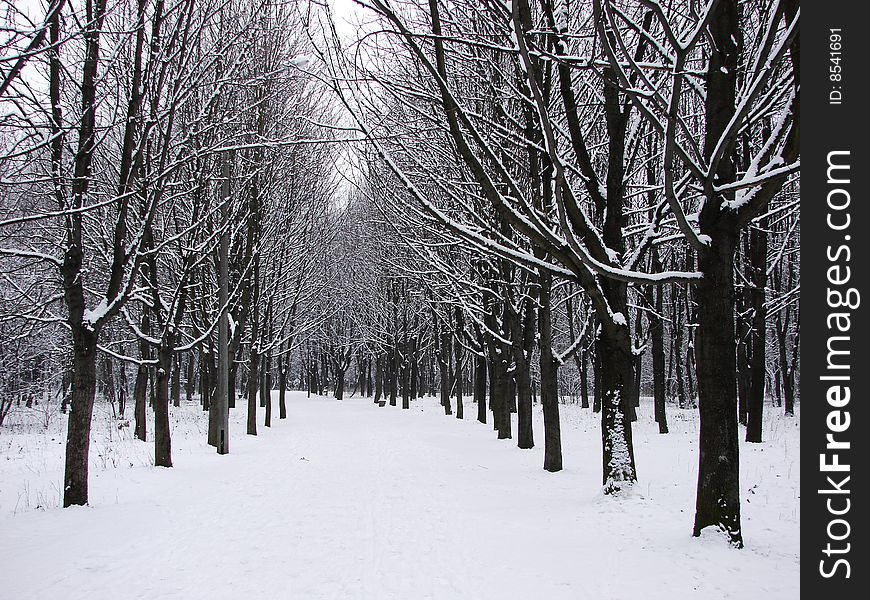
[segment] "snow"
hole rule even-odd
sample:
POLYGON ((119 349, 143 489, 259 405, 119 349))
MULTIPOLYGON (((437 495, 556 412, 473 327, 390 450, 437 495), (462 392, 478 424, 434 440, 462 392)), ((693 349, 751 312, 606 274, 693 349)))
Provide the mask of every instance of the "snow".
POLYGON ((315 60, 312 56, 303 54, 292 58, 288 61, 289 65, 298 69, 303 70, 314 64, 315 60))
MULTIPOLYGON (((631 465, 631 457, 625 437, 625 429, 621 418, 616 418, 613 428, 608 429, 606 437, 606 446, 610 453, 609 469, 610 473, 603 487, 603 493, 608 494, 619 493, 624 490, 632 488, 633 471, 631 465)), ((609 403, 613 412, 617 414, 620 401, 619 391, 609 391, 606 395, 605 401, 609 403)))
MULTIPOLYGON (((519 450, 513 441, 497 441, 490 425, 445 416, 436 399, 413 401, 411 410, 374 406, 369 399, 308 398, 294 391, 288 398, 288 417, 245 437, 243 403, 231 413, 231 455, 219 456, 205 444, 207 417, 195 404, 172 409, 174 469, 152 467, 153 443, 135 441, 131 427, 118 425, 105 403, 97 402, 91 451, 91 506, 60 510, 65 416, 40 407, 13 409, 0 436, 0 563, 5 574, 1 597, 12 599, 320 599, 443 599, 528 598, 565 599, 796 598, 799 594, 799 418, 783 418, 780 409, 766 407, 765 444, 741 444, 744 550, 731 549, 724 537, 708 529, 699 540, 691 537, 697 458, 697 412, 669 407, 670 435, 659 435, 645 398, 633 433, 639 480, 629 494, 602 494, 599 416, 574 404, 561 405, 565 471, 553 474, 542 471, 543 438, 540 406, 535 406, 535 449, 519 450)), ((465 415, 477 414, 469 400, 465 415)))
POLYGON ((103 319, 108 312, 109 308, 106 300, 102 299, 98 305, 93 310, 84 310, 83 320, 85 324, 92 328, 99 320, 103 319))

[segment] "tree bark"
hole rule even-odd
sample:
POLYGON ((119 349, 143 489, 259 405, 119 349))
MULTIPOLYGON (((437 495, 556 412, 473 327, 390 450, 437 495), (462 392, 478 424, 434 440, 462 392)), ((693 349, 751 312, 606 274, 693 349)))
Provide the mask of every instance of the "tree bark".
POLYGON ((343 400, 345 385, 345 372, 343 369, 334 367, 335 388, 334 395, 335 399, 339 400, 343 400))
POLYGON ((663 305, 663 291, 662 286, 655 286, 653 293, 655 297, 654 304, 655 314, 650 314, 649 323, 651 342, 653 381, 654 408, 655 420, 659 427, 659 434, 665 434, 669 432, 666 409, 665 355, 664 348, 664 326, 663 321, 660 317, 663 305))
POLYGON ((539 278, 540 289, 539 300, 538 330, 540 335, 539 346, 540 358, 541 400, 544 424, 544 460, 543 469, 549 472, 557 472, 563 469, 558 394, 558 365, 553 354, 552 345, 552 324, 551 299, 552 277, 544 272, 539 278))
MULTIPOLYGON (((142 441, 146 441, 147 437, 146 412, 146 401, 149 373, 147 365, 139 363, 134 386, 134 409, 135 431, 136 438, 142 441)), ((146 360, 150 358, 151 352, 150 346, 145 341, 139 341, 140 360, 146 360)), ((144 309, 141 321, 141 330, 147 334, 150 329, 150 319, 147 309, 144 309)))
POLYGON ((178 407, 180 406, 181 391, 181 356, 177 354, 172 364, 172 374, 171 397, 173 406, 178 407))
POLYGON ((266 372, 268 368, 269 358, 268 353, 264 353, 261 357, 260 362, 260 371, 258 375, 260 377, 259 394, 259 404, 260 408, 266 408, 266 396, 264 392, 265 384, 266 372))
POLYGON ((491 398, 490 402, 493 412, 493 417, 498 439, 512 439, 511 404, 509 397, 509 380, 507 354, 506 349, 498 348, 495 353, 492 363, 491 390, 491 398))
POLYGON ((481 339, 481 348, 480 353, 475 355, 474 394, 475 401, 477 405, 477 420, 482 423, 486 423, 487 406, 486 406, 487 372, 488 368, 486 356, 483 353, 484 346, 481 339))
POLYGON ((602 411, 602 397, 601 390, 602 386, 601 379, 601 361, 600 352, 597 348, 597 343, 592 357, 593 369, 593 412, 598 413, 602 411))
POLYGON ((73 329, 73 372, 71 405, 70 409, 65 457, 64 488, 64 507, 88 504, 88 460, 90 437, 90 428, 96 388, 97 335, 91 330, 84 326, 73 329))
POLYGON ((419 381, 420 376, 419 372, 418 355, 418 341, 416 336, 413 336, 410 341, 409 360, 410 358, 409 389, 409 399, 415 399, 418 397, 419 381))
POLYGON ((190 404, 194 393, 195 385, 195 356, 193 352, 189 352, 186 364, 185 398, 187 403, 190 404))
POLYGON ((597 354, 608 359, 601 361, 600 371, 602 444, 603 450, 603 483, 605 493, 618 492, 624 484, 634 483, 637 479, 633 448, 629 406, 631 402, 632 368, 634 361, 627 327, 616 325, 615 331, 606 333, 603 327, 597 341, 597 354))
POLYGON ((210 354, 208 354, 205 348, 200 353, 200 396, 201 406, 203 411, 210 411, 212 389, 211 378, 213 368, 210 354))
POLYGON ((523 303, 524 308, 516 323, 513 336, 514 378, 517 402, 517 433, 518 447, 522 449, 530 449, 534 447, 533 425, 532 418, 532 385, 530 367, 530 359, 534 347, 536 327, 536 314, 530 298, 523 303))
POLYGON ((250 351, 249 362, 249 372, 247 382, 247 398, 248 402, 247 411, 247 427, 246 431, 247 435, 257 435, 257 422, 256 418, 257 412, 257 396, 259 377, 259 370, 260 356, 257 350, 253 346, 250 351))
POLYGON ((758 443, 762 442, 762 427, 765 391, 766 367, 766 335, 767 313, 766 305, 767 269, 767 237, 763 222, 749 231, 752 286, 750 293, 752 313, 751 340, 751 363, 749 387, 746 442, 758 443))
POLYGON ((128 393, 127 388, 127 378, 126 363, 121 360, 120 367, 120 380, 118 384, 119 417, 124 418, 125 414, 127 397, 128 393))
POLYGON ((261 382, 260 393, 261 403, 265 408, 264 426, 271 427, 272 408, 271 391, 271 354, 267 353, 264 357, 263 365, 261 371, 261 382))
POLYGON ((374 403, 379 403, 382 395, 383 387, 383 354, 378 353, 375 359, 375 386, 374 403))
POLYGON ((683 334, 684 328, 683 314, 680 309, 682 294, 675 292, 673 302, 673 324, 671 340, 671 353, 676 383, 678 405, 680 409, 685 409, 689 407, 689 402, 687 397, 685 381, 683 372, 684 366, 683 351, 683 334))
POLYGON ((530 371, 527 363, 522 369, 518 367, 515 373, 516 388, 517 394, 517 433, 518 447, 522 449, 530 449, 534 447, 532 415, 532 405, 531 380, 530 371))
POLYGON ((439 356, 440 382, 440 391, 441 403, 444 409, 445 415, 452 415, 451 396, 450 384, 451 378, 451 354, 450 349, 451 335, 444 325, 440 331, 439 356))
POLYGON ((460 337, 463 335, 464 327, 464 321, 461 307, 455 308, 455 324, 456 338, 453 343, 454 355, 454 362, 456 405, 456 419, 464 419, 463 386, 464 382, 463 365, 463 348, 460 337))
POLYGON ((407 336, 407 320, 405 320, 405 340, 403 344, 404 350, 404 359, 402 363, 401 374, 401 385, 402 409, 406 410, 410 408, 410 404, 412 380, 412 371, 411 364, 414 359, 413 354, 413 350, 411 346, 411 341, 407 336))
MULTIPOLYGON (((230 341, 227 355, 228 365, 227 397, 228 409, 232 409, 236 407, 236 401, 238 392, 237 388, 238 366, 241 362, 242 358, 242 349, 240 346, 234 353, 232 350, 232 345, 230 341)), ((241 323, 236 328, 242 328, 241 323)))
POLYGON ((389 378, 389 402, 390 406, 397 406, 398 385, 400 361, 398 348, 397 345, 397 340, 391 350, 389 378))
POLYGON ((288 371, 287 361, 290 354, 284 355, 278 357, 279 379, 279 420, 287 418, 286 398, 288 371))
POLYGON ((578 368, 580 376, 581 408, 589 408, 588 377, 587 368, 588 370, 588 362, 589 352, 585 349, 578 351, 579 357, 578 361, 579 363, 578 368))
POLYGON ((156 373, 154 408, 155 425, 154 432, 155 454, 155 466, 172 467, 171 450, 171 434, 169 418, 169 383, 173 354, 171 342, 165 343, 157 351, 158 365, 156 373))
POLYGON ((699 473, 694 533, 697 537, 706 526, 717 526, 726 531, 734 545, 742 546, 740 518, 738 422, 736 390, 736 363, 733 272, 732 263, 734 240, 728 233, 715 237, 708 248, 699 254, 699 265, 705 276, 697 288, 698 312, 698 329, 696 339, 696 351, 699 399, 700 437, 699 473))
POLYGON ((135 437, 142 441, 147 441, 146 408, 146 400, 148 380, 148 367, 141 363, 138 367, 134 387, 134 409, 135 431, 135 437))
MULTIPOLYGON (((710 183, 698 220, 700 231, 710 240, 698 249, 698 266, 703 276, 696 289, 698 320, 695 351, 700 423, 699 477, 693 535, 698 536, 705 527, 714 526, 726 532, 733 546, 742 547, 739 487, 739 458, 736 365, 734 259, 739 228, 735 212, 722 210, 722 199, 710 183)), ((707 74, 707 94, 705 100, 706 132, 704 151, 710 157, 734 114, 742 41, 737 0, 722 0, 714 6, 709 25, 712 45, 707 74)), ((735 174, 733 156, 726 156, 716 168, 716 181, 719 185, 733 181, 735 174)))

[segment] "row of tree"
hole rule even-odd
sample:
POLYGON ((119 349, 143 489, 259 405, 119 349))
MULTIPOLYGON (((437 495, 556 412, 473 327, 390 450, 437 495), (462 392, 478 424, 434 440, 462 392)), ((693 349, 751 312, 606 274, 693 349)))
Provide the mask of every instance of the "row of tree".
POLYGON ((540 0, 393 3, 388 0, 358 0, 378 22, 352 53, 324 50, 325 77, 352 116, 354 128, 369 139, 365 195, 384 215, 386 223, 419 259, 416 271, 434 308, 432 341, 443 368, 451 351, 444 330, 462 331, 454 344, 486 357, 491 379, 489 399, 499 437, 510 437, 512 397, 516 395, 520 446, 529 445, 530 364, 536 349, 545 428, 545 469, 560 468, 557 371, 591 337, 601 409, 604 489, 615 493, 637 480, 631 425, 644 347, 650 347, 660 423, 664 424, 664 322, 670 319, 678 353, 689 348, 677 381, 696 392, 700 417, 700 460, 694 534, 711 525, 726 531, 733 545, 742 546, 739 488, 739 421, 746 421, 748 439, 760 441, 770 320, 775 322, 780 350, 778 385, 793 404, 797 344, 787 339, 795 324, 797 174, 799 167, 799 6, 796 1, 677 3, 540 0), (573 304, 566 321, 575 330, 570 347, 557 352, 554 335, 554 300, 573 304))
POLYGON ((155 465, 172 466, 169 401, 179 401, 183 368, 188 398, 197 372, 204 406, 210 409, 209 441, 226 451, 226 407, 235 400, 225 385, 218 394, 219 370, 232 383, 241 364, 247 368, 250 396, 256 397, 261 357, 284 356, 293 347, 300 312, 320 285, 320 257, 335 226, 332 107, 298 66, 312 43, 305 30, 306 12, 295 3, 236 0, 86 0, 77 3, 53 0, 37 18, 14 5, 7 13, 2 91, 0 259, 3 267, 2 361, 16 363, 3 382, 3 415, 24 389, 40 395, 53 380, 70 409, 64 483, 64 506, 86 503, 91 420, 97 389, 121 408, 131 400, 137 438, 146 439, 146 408, 150 401, 154 414, 155 465))
POLYGON ((256 435, 260 408, 271 425, 273 388, 278 390, 279 417, 285 417, 288 388, 341 398, 358 394, 407 409, 418 396, 439 394, 445 413, 465 419, 463 397, 473 397, 477 419, 523 448, 533 448, 533 403, 543 406, 545 470, 562 469, 559 403, 572 400, 601 413, 602 484, 614 494, 638 480, 631 432, 642 395, 651 396, 660 432, 668 432, 668 406, 699 410, 701 427, 698 495, 694 533, 715 525, 740 547, 739 425, 749 441, 761 442, 765 398, 773 398, 793 415, 799 369, 798 5, 794 0, 743 2, 559 1, 357 2, 373 21, 353 43, 338 34, 328 8, 309 3, 235 0, 85 0, 77 4, 53 0, 39 17, 9 11, 0 94, 4 115, 0 128, 0 263, 2 267, 0 420, 18 403, 55 390, 70 407, 64 505, 86 503, 91 413, 97 396, 108 399, 121 418, 131 404, 137 438, 154 440, 156 465, 172 466, 170 405, 198 401, 209 415, 208 443, 228 452, 227 412, 241 400, 248 413, 246 433, 256 435), (154 432, 146 431, 148 405, 154 413, 154 432))

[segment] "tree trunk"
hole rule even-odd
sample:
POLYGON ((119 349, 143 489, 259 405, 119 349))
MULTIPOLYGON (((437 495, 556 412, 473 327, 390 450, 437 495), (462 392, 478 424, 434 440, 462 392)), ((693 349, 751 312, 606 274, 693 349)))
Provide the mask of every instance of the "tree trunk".
MULTIPOLYGON (((201 375, 203 386, 203 397, 208 399, 204 401, 204 407, 208 412, 209 418, 207 436, 207 443, 215 448, 219 448, 220 438, 220 430, 222 419, 221 411, 223 402, 220 391, 221 387, 220 380, 220 366, 216 368, 210 352, 207 359, 205 355, 201 355, 200 365, 207 370, 207 375, 204 371, 201 375)), ((217 352, 220 353, 220 342, 218 342, 217 352)))
POLYGON ((339 400, 343 400, 344 393, 345 387, 345 370, 334 365, 333 369, 335 381, 335 388, 334 395, 335 399, 339 400))
POLYGON ((450 347, 451 337, 449 332, 444 328, 440 333, 439 357, 440 379, 440 389, 441 403, 444 409, 445 415, 452 415, 452 409, 450 397, 451 393, 450 387, 451 373, 451 356, 450 347))
POLYGON ((148 367, 141 363, 138 367, 134 387, 134 408, 135 434, 136 438, 142 441, 147 441, 146 428, 146 401, 148 378, 148 367))
MULTIPOLYGON (((793 376, 794 364, 790 365, 788 358, 788 328, 789 324, 788 313, 786 313, 785 319, 781 319, 778 315, 776 320, 778 349, 784 410, 786 416, 794 416, 794 378, 793 376)), ((795 351, 800 347, 795 339, 795 351)))
POLYGON ((751 263, 751 252, 748 234, 743 236, 743 260, 739 262, 736 268, 744 268, 746 281, 741 290, 735 294, 736 312, 735 322, 736 330, 736 354, 738 413, 738 420, 741 425, 747 425, 749 399, 752 376, 751 372, 752 350, 752 320, 750 315, 752 290, 750 289, 753 276, 751 263))
POLYGON ((287 359, 288 356, 281 356, 278 358, 279 378, 279 419, 286 419, 287 415, 286 400, 288 370, 287 359))
MULTIPOLYGON (((138 364, 137 373, 134 388, 134 409, 135 431, 136 438, 145 442, 147 437, 146 432, 147 427, 146 422, 146 400, 149 374, 147 365, 143 364, 138 364)), ((149 345, 143 341, 139 341, 140 359, 145 360, 150 359, 151 351, 149 345)), ((147 334, 150 330, 150 318, 146 308, 143 312, 140 326, 142 331, 147 334)))
POLYGON ((463 335, 464 327, 464 321, 461 307, 457 307, 455 311, 455 322, 456 340, 453 341, 454 359, 454 364, 456 404, 456 419, 464 419, 463 388, 464 381, 463 366, 463 347, 460 341, 460 336, 463 335))
MULTIPOLYGON (((228 303, 229 289, 229 232, 225 227, 220 236, 218 252, 218 302, 220 309, 218 317, 217 362, 215 406, 210 408, 209 419, 208 443, 216 447, 217 454, 229 454, 229 408, 234 406, 235 392, 235 366, 231 364, 231 344, 228 309, 225 308, 228 303)), ((230 173, 229 160, 224 156, 222 162, 222 196, 227 200, 230 194, 230 173)), ((221 210, 221 220, 226 222, 227 204, 223 203, 221 210)))
POLYGON ((578 368, 580 376, 581 408, 589 408, 588 379, 588 375, 587 371, 588 365, 588 358, 589 354, 587 350, 584 349, 579 351, 578 368))
POLYGON ((127 397, 128 393, 127 388, 127 381, 126 362, 121 361, 120 366, 120 379, 118 387, 119 417, 124 418, 125 414, 127 397))
POLYGON ((509 397, 509 380, 507 354, 504 348, 498 348, 495 354, 495 358, 492 362, 491 391, 491 398, 490 402, 493 412, 494 425, 498 434, 498 439, 512 439, 511 407, 512 403, 509 397))
POLYGON ((439 370, 440 376, 440 384, 439 389, 441 400, 441 404, 444 410, 445 415, 452 415, 452 406, 450 396, 451 392, 450 387, 450 381, 451 375, 448 361, 447 366, 442 362, 439 370))
POLYGON ((389 383, 389 404, 396 407, 397 403, 399 370, 400 362, 398 348, 396 344, 391 350, 390 372, 389 383))
POLYGON ((203 351, 200 354, 200 398, 203 411, 210 411, 210 398, 212 391, 212 385, 210 381, 211 371, 211 364, 210 355, 203 351))
POLYGON ((597 413, 602 411, 602 397, 601 390, 602 386, 601 375, 601 360, 600 353, 596 343, 596 347, 592 357, 593 369, 593 412, 597 413))
POLYGON ((249 435, 257 435, 257 422, 256 418, 257 410, 257 396, 259 376, 259 369, 260 357, 258 352, 252 347, 250 352, 249 363, 249 372, 247 382, 248 407, 247 414, 247 429, 246 433, 249 435))
POLYGON ((173 362, 172 375, 171 400, 172 399, 173 406, 178 407, 180 406, 181 391, 181 358, 178 354, 173 362))
POLYGON ((733 238, 727 232, 717 237, 699 254, 699 267, 705 275, 697 287, 698 325, 696 344, 700 426, 700 448, 698 484, 694 532, 695 537, 707 526, 716 526, 727 532, 733 545, 742 546, 740 516, 738 423, 736 389, 736 360, 734 310, 734 293, 732 260, 735 247, 733 238))
POLYGON ((155 422, 154 434, 155 452, 155 466, 172 467, 171 452, 171 433, 169 419, 169 382, 173 356, 172 345, 165 342, 157 351, 158 365, 156 373, 155 386, 154 412, 155 422))
POLYGON ((787 376, 783 376, 783 383, 784 407, 784 412, 786 416, 795 416, 795 388, 793 379, 787 376))
POLYGON ((512 347, 514 367, 513 379, 514 383, 513 389, 516 396, 517 418, 517 433, 518 447, 522 449, 529 449, 534 447, 532 414, 532 384, 530 359, 533 352, 536 339, 537 328, 535 304, 537 299, 528 298, 523 302, 521 312, 513 317, 512 347))
POLYGON ((361 352, 358 352, 356 356, 357 372, 357 385, 360 391, 360 395, 363 397, 367 397, 366 378, 366 361, 361 352))
POLYGON ((418 341, 416 337, 411 338, 410 351, 410 359, 411 363, 410 368, 410 378, 409 397, 413 399, 418 398, 419 380, 418 347, 418 341))
MULTIPOLYGON (((748 399, 750 387, 751 376, 750 353, 746 348, 751 342, 750 325, 747 318, 738 314, 736 321, 737 330, 736 357, 736 373, 738 406, 737 412, 738 416, 738 422, 742 425, 747 425, 748 409, 748 399)), ((746 308, 738 304, 738 312, 743 312, 746 308)))
POLYGON ((261 405, 265 407, 264 426, 271 427, 272 406, 271 395, 271 356, 268 352, 264 357, 263 364, 261 370, 261 376, 260 397, 261 405))
POLYGON ((762 426, 765 391, 766 359, 766 329, 767 315, 765 290, 767 285, 767 237, 764 224, 760 223, 758 227, 752 228, 749 233, 750 243, 750 256, 752 276, 751 302, 752 312, 751 341, 751 362, 748 403, 746 442, 762 443, 762 426))
POLYGON ((518 447, 522 449, 530 449, 534 447, 532 413, 532 401, 530 369, 527 360, 524 365, 517 364, 515 375, 517 398, 517 433, 518 447))
POLYGON ((544 469, 549 472, 557 472, 562 470, 562 455, 558 391, 558 365, 552 352, 552 325, 551 298, 552 276, 543 272, 539 278, 540 289, 539 296, 539 314, 538 321, 540 361, 541 400, 544 424, 544 469))
POLYGON ((627 326, 607 325, 602 327, 597 342, 597 354, 607 360, 601 360, 600 372, 602 441, 603 451, 603 483, 605 493, 618 492, 624 484, 634 483, 637 479, 633 450, 630 411, 632 381, 634 357, 631 351, 631 344, 627 326))
MULTIPOLYGON (((673 313, 674 319, 673 335, 671 339, 673 362, 676 383, 678 403, 679 408, 684 409, 689 408, 689 402, 687 397, 684 373, 684 363, 682 350, 683 346, 683 322, 679 305, 680 303, 675 300, 673 313)), ((685 311, 688 312, 687 306, 685 311)))
POLYGON ((374 403, 379 403, 382 395, 383 387, 383 358, 381 354, 378 354, 375 359, 375 386, 374 403))
MULTIPOLYGON (((698 249, 698 267, 703 276, 696 289, 698 318, 695 353, 700 423, 699 477, 693 535, 698 536, 705 527, 714 526, 726 532, 733 546, 742 547, 739 488, 739 452, 736 386, 735 293, 733 266, 739 228, 734 211, 723 210, 722 197, 713 190, 711 184, 698 218, 700 231, 709 241, 698 249)), ((712 156, 736 110, 737 79, 741 60, 742 37, 737 0, 723 0, 715 5, 709 25, 712 47, 706 76, 707 92, 705 99, 706 134, 704 148, 705 156, 712 156)), ((720 162, 714 174, 719 185, 735 180, 734 157, 727 157, 720 162)))
POLYGON ((308 356, 306 356, 304 361, 305 365, 305 385, 307 392, 309 399, 314 391, 314 376, 312 372, 311 359, 311 351, 309 348, 308 352, 308 356))
POLYGON ((228 363, 228 371, 227 394, 228 409, 232 409, 236 407, 237 391, 238 366, 241 362, 242 356, 242 349, 240 346, 235 353, 229 350, 227 355, 228 363))
POLYGON ((487 372, 488 368, 486 356, 482 354, 483 350, 483 344, 481 339, 481 353, 475 355, 474 394, 474 398, 477 405, 477 420, 482 423, 486 423, 487 406, 486 406, 487 372))
MULTIPOLYGON (((631 397, 631 401, 629 405, 629 415, 632 422, 637 421, 638 418, 636 409, 640 407, 640 402, 642 382, 642 376, 643 354, 636 354, 633 366, 633 372, 634 376, 632 382, 631 397)), ((643 345, 642 324, 642 311, 638 310, 636 312, 634 335, 636 342, 635 346, 640 347, 643 345)))
POLYGON ((411 372, 412 374, 411 364, 413 360, 413 354, 410 340, 406 339, 403 345, 405 349, 405 359, 403 362, 401 372, 401 384, 402 408, 406 410, 410 408, 411 388, 411 372))
MULTIPOLYGON (((88 498, 88 461, 91 421, 96 390, 97 332, 85 318, 84 256, 81 213, 67 216, 67 239, 61 271, 73 347, 73 369, 71 397, 71 413, 69 417, 65 462, 64 487, 64 507, 87 504, 88 498)), ((105 2, 101 0, 94 4, 91 22, 87 23, 83 32, 84 50, 81 85, 82 114, 79 129, 79 144, 74 163, 72 186, 74 209, 83 206, 91 178, 91 166, 95 143, 96 84, 99 55, 99 43, 105 12, 105 2)), ((59 65, 55 55, 52 66, 52 86, 59 85, 59 65)), ((53 150, 54 162, 59 162, 59 153, 54 155, 54 149, 62 149, 62 138, 58 135, 53 150)), ((50 92, 54 109, 59 104, 54 99, 59 90, 54 87, 50 92)), ((58 38, 57 21, 53 21, 51 37, 58 38)), ((55 119, 55 130, 60 125, 55 119)))
POLYGON ((260 370, 259 375, 260 379, 259 392, 259 404, 260 408, 266 408, 266 396, 264 392, 266 375, 268 367, 269 358, 268 354, 262 354, 260 362, 260 370))
POLYGON ((653 290, 655 314, 649 314, 649 325, 651 341, 653 380, 654 410, 655 420, 659 427, 659 434, 665 434, 669 432, 666 410, 665 360, 664 343, 664 323, 660 316, 662 314, 664 289, 659 285, 653 290))
POLYGON ((91 421, 96 390, 97 335, 87 327, 82 326, 73 329, 73 367, 72 392, 65 457, 64 488, 64 507, 88 504, 88 462, 91 421))
MULTIPOLYGON (((631 413, 633 422, 637 420, 637 411, 636 409, 640 407, 640 402, 642 391, 643 354, 639 354, 635 356, 634 371, 634 377, 632 393, 632 409, 631 413)), ((637 336, 638 345, 642 344, 643 339, 641 336, 637 336)))
POLYGON ((110 357, 106 356, 103 362, 104 368, 104 393, 106 398, 111 404, 114 412, 115 408, 114 408, 117 397, 116 388, 114 378, 113 365, 110 357))
POLYGON ((186 401, 189 405, 191 403, 195 387, 195 356, 193 352, 189 352, 186 364, 187 368, 186 371, 185 394, 186 401))

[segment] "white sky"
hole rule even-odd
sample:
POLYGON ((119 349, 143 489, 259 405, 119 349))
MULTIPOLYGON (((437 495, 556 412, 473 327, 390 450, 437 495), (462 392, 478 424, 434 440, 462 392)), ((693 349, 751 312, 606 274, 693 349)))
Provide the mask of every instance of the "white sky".
POLYGON ((352 41, 358 38, 360 29, 364 28, 364 24, 367 19, 366 14, 368 11, 353 0, 328 0, 335 18, 336 27, 342 38, 346 41, 352 41))

